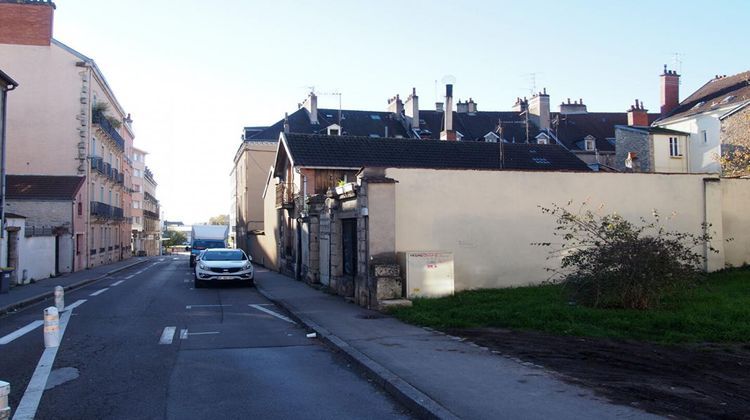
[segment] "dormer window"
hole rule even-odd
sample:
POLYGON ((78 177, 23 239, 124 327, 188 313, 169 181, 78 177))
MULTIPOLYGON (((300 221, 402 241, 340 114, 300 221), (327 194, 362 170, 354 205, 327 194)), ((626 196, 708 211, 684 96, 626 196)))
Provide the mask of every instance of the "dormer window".
POLYGON ((546 145, 550 144, 550 140, 548 136, 546 134, 542 133, 537 136, 536 137, 537 144, 541 144, 546 145))
POLYGON ((341 127, 337 124, 331 124, 331 125, 327 127, 327 135, 334 136, 342 135, 341 134, 341 127))
POLYGON ((485 142, 490 143, 497 143, 500 138, 498 135, 493 132, 489 132, 484 136, 485 142))
POLYGON ((595 139, 594 137, 589 135, 584 140, 584 147, 586 151, 594 151, 595 149, 595 139))

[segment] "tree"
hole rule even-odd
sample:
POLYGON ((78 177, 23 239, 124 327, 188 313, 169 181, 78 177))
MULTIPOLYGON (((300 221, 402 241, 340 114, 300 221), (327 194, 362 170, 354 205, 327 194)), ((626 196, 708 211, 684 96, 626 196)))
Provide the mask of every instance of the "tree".
POLYGON ((705 261, 703 246, 708 243, 711 251, 718 252, 710 246, 709 225, 702 225, 702 234, 669 231, 661 226, 659 213, 653 210, 653 220, 640 219, 640 223, 633 223, 616 214, 600 216, 582 206, 578 212, 574 213, 563 207, 553 204, 551 208, 542 208, 542 212, 556 217, 557 226, 553 234, 562 240, 560 244, 540 243, 535 245, 558 247, 551 252, 550 258, 561 258, 560 269, 549 269, 555 272, 554 281, 561 283, 572 301, 585 306, 607 308, 646 309, 658 306, 663 297, 676 290, 694 286, 703 275, 702 268, 705 261))
POLYGON ((184 244, 187 240, 187 238, 182 232, 170 230, 166 230, 165 237, 169 239, 163 241, 163 246, 167 247, 171 247, 178 246, 184 244))
POLYGON ((208 224, 211 225, 229 225, 229 217, 226 213, 221 215, 215 216, 210 218, 208 224))

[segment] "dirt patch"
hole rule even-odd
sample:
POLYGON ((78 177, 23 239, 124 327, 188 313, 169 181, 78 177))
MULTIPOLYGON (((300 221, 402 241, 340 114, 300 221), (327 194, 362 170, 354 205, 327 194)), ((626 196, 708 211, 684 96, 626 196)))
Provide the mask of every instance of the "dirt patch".
POLYGON ((526 332, 497 329, 449 329, 445 333, 466 338, 470 341, 505 355, 543 366, 558 373, 564 380, 588 387, 615 403, 635 406, 650 412, 677 418, 750 419, 750 344, 725 346, 711 345, 667 346, 624 340, 556 336, 533 332, 526 332))

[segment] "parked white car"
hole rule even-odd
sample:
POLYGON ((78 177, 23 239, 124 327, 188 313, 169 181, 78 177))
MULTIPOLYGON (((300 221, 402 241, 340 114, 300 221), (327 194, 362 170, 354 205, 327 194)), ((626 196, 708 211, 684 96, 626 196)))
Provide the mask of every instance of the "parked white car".
POLYGON ((254 272, 251 260, 242 249, 214 248, 216 249, 207 249, 201 253, 200 259, 196 263, 194 275, 194 284, 196 288, 203 287, 207 282, 215 283, 227 281, 240 281, 249 286, 254 285, 254 272))

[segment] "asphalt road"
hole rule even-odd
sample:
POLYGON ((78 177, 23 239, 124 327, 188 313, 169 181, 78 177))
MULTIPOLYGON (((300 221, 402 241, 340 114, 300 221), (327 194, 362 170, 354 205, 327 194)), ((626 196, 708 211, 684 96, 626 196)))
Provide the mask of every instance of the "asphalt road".
MULTIPOLYGON (((409 414, 379 388, 316 340, 307 338, 305 330, 286 317, 284 311, 261 296, 255 289, 227 285, 194 290, 186 256, 157 258, 65 295, 66 305, 85 300, 72 310, 38 406, 32 403, 30 382, 44 384, 44 360, 50 356, 44 349, 42 327, 37 327, 0 347, 0 379, 11 384, 10 405, 16 415, 20 404, 34 413, 37 419, 142 419, 355 418, 409 418, 409 414)), ((42 310, 48 303, 36 305, 0 319, 0 339, 42 318, 42 310)))

